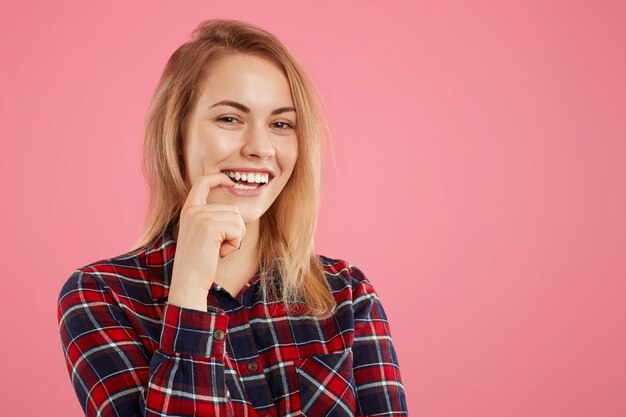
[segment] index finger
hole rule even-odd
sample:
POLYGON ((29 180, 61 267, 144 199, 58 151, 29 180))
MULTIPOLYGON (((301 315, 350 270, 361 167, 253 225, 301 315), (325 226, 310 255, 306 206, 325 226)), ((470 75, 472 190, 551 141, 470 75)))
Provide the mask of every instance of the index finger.
POLYGON ((194 181, 186 200, 184 207, 190 205, 207 205, 206 200, 210 192, 210 189, 221 185, 226 186, 232 186, 234 183, 225 173, 209 173, 207 174, 205 169, 205 175, 198 176, 194 181))

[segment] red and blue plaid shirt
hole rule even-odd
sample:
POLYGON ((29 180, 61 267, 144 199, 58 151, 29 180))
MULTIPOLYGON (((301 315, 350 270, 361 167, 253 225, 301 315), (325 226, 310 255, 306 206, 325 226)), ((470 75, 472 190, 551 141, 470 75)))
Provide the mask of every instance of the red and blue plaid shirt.
POLYGON ((279 302, 266 303, 261 296, 259 272, 234 297, 214 282, 209 292, 207 312, 168 305, 167 300, 176 244, 171 222, 152 243, 123 255, 92 263, 73 272, 61 290, 58 303, 59 329, 70 378, 86 416, 260 416, 408 416, 400 371, 385 312, 371 283, 357 267, 346 262, 318 255, 338 304, 332 318, 316 320, 302 314, 287 315, 279 302))

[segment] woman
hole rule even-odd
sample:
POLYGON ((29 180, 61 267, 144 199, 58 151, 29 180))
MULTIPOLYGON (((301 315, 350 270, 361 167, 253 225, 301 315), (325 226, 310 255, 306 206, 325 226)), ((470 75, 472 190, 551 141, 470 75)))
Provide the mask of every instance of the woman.
POLYGON ((313 239, 319 202, 321 156, 325 124, 311 83, 289 50, 271 34, 246 22, 210 19, 193 31, 193 40, 181 46, 167 63, 147 117, 143 166, 152 192, 144 235, 128 253, 89 264, 74 271, 60 292, 58 308, 59 329, 70 376, 82 408, 87 416, 288 416, 407 415, 404 390, 386 316, 371 283, 354 264, 315 254, 313 239))

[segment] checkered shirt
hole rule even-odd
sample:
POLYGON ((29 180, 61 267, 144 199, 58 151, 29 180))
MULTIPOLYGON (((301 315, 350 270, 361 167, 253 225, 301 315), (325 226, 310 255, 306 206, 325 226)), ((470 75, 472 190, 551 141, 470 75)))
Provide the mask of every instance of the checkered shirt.
POLYGON ((329 319, 315 319, 303 313, 287 314, 279 302, 267 302, 261 297, 259 272, 252 277, 235 297, 214 282, 209 292, 207 312, 168 305, 167 300, 176 244, 171 223, 150 244, 126 254, 95 262, 74 271, 63 286, 58 299, 58 317, 60 336, 70 378, 85 416, 240 416, 244 417, 315 416, 408 416, 405 393, 385 311, 371 283, 361 270, 345 261, 318 255, 337 303, 334 313, 329 319))

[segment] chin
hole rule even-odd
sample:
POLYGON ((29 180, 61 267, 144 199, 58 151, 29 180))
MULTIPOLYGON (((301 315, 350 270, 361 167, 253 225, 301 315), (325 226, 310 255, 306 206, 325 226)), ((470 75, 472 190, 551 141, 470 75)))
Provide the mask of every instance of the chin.
POLYGON ((245 224, 250 224, 259 221, 263 214, 264 213, 256 213, 242 212, 241 215, 243 220, 245 224))

